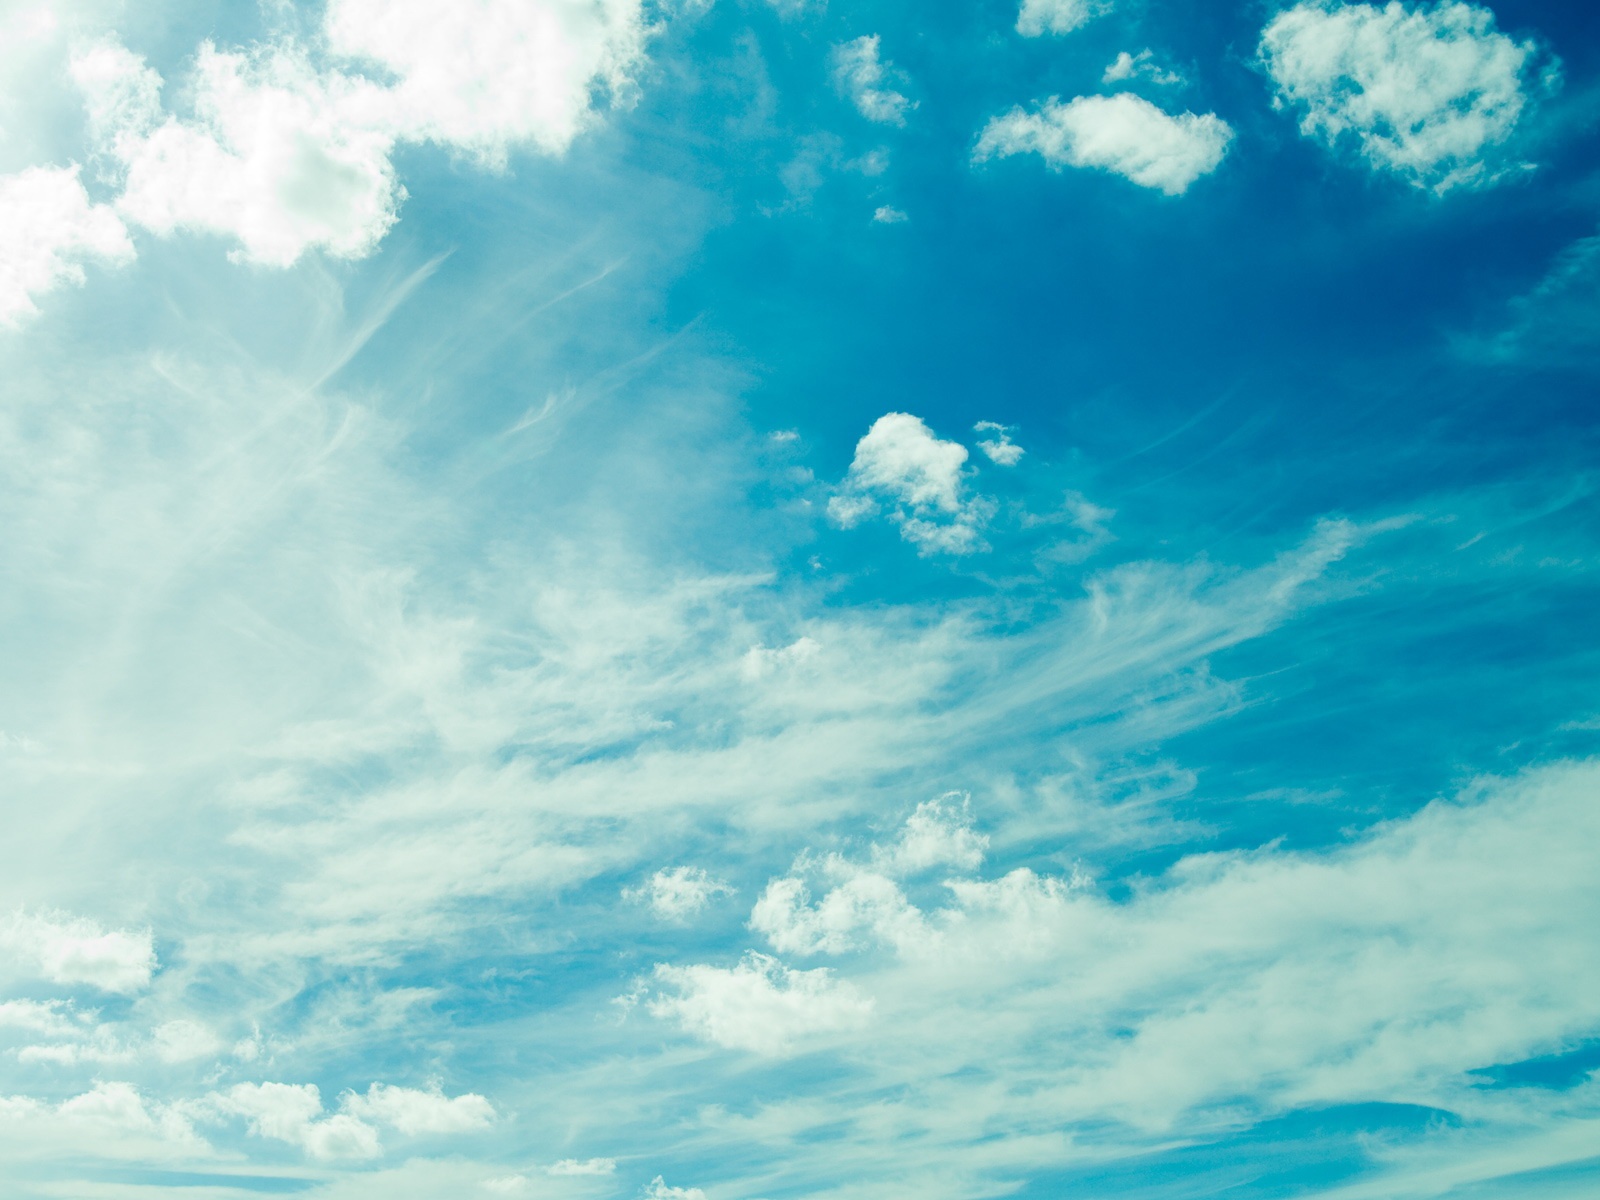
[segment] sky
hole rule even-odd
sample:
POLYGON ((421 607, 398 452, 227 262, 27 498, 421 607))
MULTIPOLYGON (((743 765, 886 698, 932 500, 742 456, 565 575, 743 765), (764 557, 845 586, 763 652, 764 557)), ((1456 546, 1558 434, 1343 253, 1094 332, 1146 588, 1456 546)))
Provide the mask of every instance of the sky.
POLYGON ((993 0, 941 5, 831 0, 0 0, 0 1177, 7 1200, 302 1196, 319 1200, 1057 1200, 1576 1200, 1600 1192, 1600 8, 1581 0, 993 0))

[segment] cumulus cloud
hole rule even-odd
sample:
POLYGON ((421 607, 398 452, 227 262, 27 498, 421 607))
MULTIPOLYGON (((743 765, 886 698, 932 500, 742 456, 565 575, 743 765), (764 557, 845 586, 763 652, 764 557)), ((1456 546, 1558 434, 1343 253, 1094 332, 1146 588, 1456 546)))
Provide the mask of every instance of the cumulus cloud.
POLYGON ((1277 88, 1277 102, 1302 111, 1301 133, 1333 145, 1345 138, 1353 140, 1372 167, 1401 174, 1414 184, 1441 192, 1458 185, 1490 183, 1500 175, 1490 153, 1511 136, 1527 102, 1524 79, 1536 52, 1532 42, 1519 43, 1495 29, 1491 11, 1460 2, 1413 6, 1394 0, 1384 6, 1307 0, 1276 16, 1262 31, 1259 58, 1277 88))
POLYGON ((34 298, 64 284, 82 284, 85 278, 84 263, 92 261, 113 264, 128 262, 136 255, 121 218, 107 205, 92 203, 80 179, 78 166, 61 167, 35 167, 0 177, 0 326, 13 326, 38 311, 34 298))
MULTIPOLYGON (((117 169, 117 214, 162 236, 181 230, 217 234, 239 242, 238 258, 285 267, 315 248, 334 257, 359 258, 371 252, 395 223, 404 194, 391 159, 397 143, 433 141, 497 167, 521 146, 557 155, 598 118, 597 97, 603 91, 615 102, 627 97, 649 33, 639 0, 472 0, 454 5, 427 0, 333 0, 326 13, 323 42, 307 45, 283 40, 240 52, 202 43, 184 92, 192 110, 186 117, 163 109, 161 76, 115 41, 91 46, 74 57, 71 73, 83 95, 98 149, 117 169), (347 65, 387 76, 379 83, 347 65)), ((119 252, 110 211, 94 215, 95 245, 104 253, 119 252)), ((51 268, 48 258, 33 272, 73 278, 74 266, 51 268)))
POLYGON ((492 164, 503 163, 510 149, 527 144, 547 153, 561 153, 598 115, 594 105, 598 88, 614 100, 626 100, 643 57, 649 31, 640 0, 330 0, 325 17, 325 34, 334 53, 383 68, 398 80, 386 97, 390 126, 411 140, 431 140, 464 150, 492 164))
POLYGON ((157 964, 151 932, 109 931, 91 921, 58 914, 17 914, 0 924, 0 945, 28 969, 39 971, 42 977, 59 984, 87 984, 105 992, 129 994, 146 989, 157 964))
POLYGON ((347 1094, 342 1101, 343 1111, 357 1118, 389 1125, 403 1135, 457 1133, 485 1128, 494 1122, 496 1115, 494 1108, 486 1098, 473 1092, 446 1098, 438 1088, 423 1090, 373 1083, 366 1094, 347 1094))
POLYGON ((642 1194, 645 1200, 707 1200, 706 1192, 697 1187, 680 1187, 667 1185, 663 1177, 658 1175, 647 1186, 642 1194))
POLYGON ((735 889, 724 881, 713 878, 703 868, 679 866, 656 871, 643 886, 624 890, 624 898, 646 903, 656 915, 671 921, 684 921, 705 909, 714 897, 733 894, 735 889))
POLYGON ((862 115, 871 121, 903 126, 906 114, 915 104, 891 85, 899 75, 892 65, 880 59, 880 39, 878 35, 868 35, 834 46, 831 59, 835 83, 862 115))
POLYGON ((739 964, 729 969, 707 965, 676 966, 658 963, 653 976, 658 989, 647 1005, 653 1016, 678 1021, 687 1031, 715 1045, 777 1056, 816 1036, 859 1028, 869 1020, 873 1004, 850 984, 837 980, 827 968, 804 970, 790 968, 770 956, 750 951, 739 964))
POLYGON ((974 154, 975 161, 1024 153, 1038 153, 1054 170, 1067 166, 1105 169, 1141 185, 1173 196, 1184 193, 1195 180, 1217 169, 1233 137, 1233 131, 1218 115, 1187 112, 1174 116, 1139 96, 1126 92, 1108 96, 1080 96, 1064 104, 1052 96, 1030 113, 1020 107, 991 119, 980 135, 974 154))
POLYGON ((989 843, 988 836, 975 832, 968 798, 960 793, 950 793, 921 803, 907 819, 895 840, 887 846, 873 845, 872 856, 874 865, 885 872, 899 876, 916 874, 937 868, 948 867, 970 872, 983 862, 989 843))
POLYGON ((1016 24, 1016 30, 1024 36, 1037 37, 1046 33, 1061 34, 1072 32, 1094 18, 1110 11, 1113 7, 1111 0, 1023 0, 1016 24))
POLYGON ((592 1158, 583 1160, 575 1159, 565 1159, 557 1161, 546 1168, 546 1173, 553 1176, 601 1176, 614 1174, 616 1170, 616 1160, 611 1158, 592 1158))
POLYGON ((247 55, 202 45, 192 80, 194 119, 163 115, 158 102, 160 79, 124 47, 104 43, 76 58, 73 68, 106 153, 120 165, 123 190, 116 206, 128 219, 163 236, 181 230, 220 234, 238 240, 246 260, 277 266, 288 266, 314 246, 336 257, 359 257, 371 251, 396 220, 400 189, 389 157, 395 139, 381 122, 382 89, 363 79, 316 71, 302 51, 281 47, 247 55))
POLYGON ((908 214, 897 208, 887 205, 876 207, 873 216, 873 222, 884 224, 896 224, 903 223, 909 220, 908 214))
POLYGON ((215 1112, 245 1117, 250 1134, 299 1146, 312 1158, 322 1160, 374 1158, 382 1151, 375 1128, 349 1113, 324 1116, 319 1089, 313 1084, 293 1085, 271 1082, 237 1084, 224 1093, 213 1093, 208 1099, 215 1112))
POLYGON ((858 442, 845 482, 828 505, 829 516, 846 529, 890 506, 890 517, 899 527, 903 538, 918 546, 920 552, 968 553, 981 547, 980 529, 994 511, 991 500, 965 495, 963 471, 969 452, 957 442, 940 440, 919 417, 898 411, 879 418, 858 442))
POLYGON ((1101 82, 1108 84, 1129 80, 1144 80, 1160 86, 1171 86, 1183 83, 1184 79, 1180 74, 1163 68, 1155 61, 1152 51, 1147 48, 1135 55, 1127 51, 1120 52, 1115 60, 1104 69, 1101 82))
POLYGON ((997 436, 979 442, 979 448, 990 461, 1002 466, 1014 466, 1019 462, 1025 452, 1023 448, 1010 440, 1008 427, 991 421, 980 421, 973 427, 976 432, 990 432, 997 436))

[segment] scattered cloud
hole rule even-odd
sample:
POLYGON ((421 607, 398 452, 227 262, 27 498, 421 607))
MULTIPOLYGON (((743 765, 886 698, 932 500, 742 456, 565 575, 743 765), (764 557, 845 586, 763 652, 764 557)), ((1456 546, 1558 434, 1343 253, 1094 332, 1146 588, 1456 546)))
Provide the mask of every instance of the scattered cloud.
POLYGON ((35 298, 65 284, 83 284, 85 261, 114 265, 131 261, 136 254, 120 217, 107 205, 92 203, 79 177, 79 167, 35 167, 0 177, 0 326, 15 326, 38 311, 35 298))
POLYGON ((714 897, 734 894, 735 889, 725 882, 711 877, 704 868, 679 866, 656 871, 642 887, 625 889, 623 894, 626 899, 647 903, 656 915, 666 920, 683 922, 704 910, 714 897))
POLYGON ((688 1032, 717 1046, 779 1056, 814 1038, 859 1028, 870 1019, 873 1004, 850 984, 836 980, 828 968, 805 970, 790 968, 772 957, 751 951, 735 967, 656 965, 654 977, 656 991, 648 1003, 648 1010, 658 1018, 675 1020, 688 1032))
POLYGON ((373 1083, 365 1094, 350 1093, 342 1098, 342 1110, 358 1119, 389 1125, 403 1135, 460 1133, 486 1128, 496 1119, 495 1109, 483 1096, 471 1092, 448 1098, 437 1087, 423 1090, 373 1083))
POLYGON ((349 1113, 324 1116, 319 1090, 314 1084, 293 1085, 269 1082, 236 1084, 225 1093, 214 1093, 208 1098, 212 1111, 245 1117, 251 1134, 300 1146, 313 1160, 370 1159, 382 1153, 376 1129, 349 1113))
POLYGON ((1175 86, 1186 82, 1181 74, 1164 68, 1155 61, 1152 50, 1146 48, 1135 55, 1127 51, 1120 52, 1115 60, 1106 67, 1102 76, 1102 82, 1106 84, 1132 80, 1143 80, 1159 86, 1175 86))
POLYGON ((1307 0, 1277 15, 1261 32, 1259 59, 1276 87, 1278 104, 1301 111, 1300 132, 1333 145, 1352 139, 1372 168, 1398 173, 1417 186, 1443 192, 1457 186, 1488 184, 1503 176, 1507 167, 1493 152, 1512 136, 1528 101, 1525 78, 1538 53, 1532 41, 1519 43, 1496 29, 1492 11, 1457 1, 1413 8, 1393 0, 1385 6, 1307 0))
POLYGON ((1020 107, 992 119, 981 133, 974 154, 975 161, 1024 153, 1038 153, 1053 170, 1069 166, 1106 169, 1139 185, 1171 195, 1183 194, 1196 179, 1217 169, 1234 135, 1230 127, 1216 115, 1187 112, 1174 116, 1130 92, 1110 96, 1080 96, 1064 104, 1052 96, 1030 113, 1020 107))
POLYGON ((861 115, 874 122, 903 126, 908 111, 917 105, 891 86, 901 75, 891 64, 880 59, 880 39, 878 35, 868 35, 834 46, 831 56, 835 84, 848 96, 861 115))
POLYGON ((1023 456, 1025 452, 1023 448, 1010 440, 1009 427, 990 421, 980 421, 973 427, 976 432, 989 432, 997 436, 979 442, 979 448, 990 461, 1001 466, 1015 466, 1023 456))
POLYGON ((604 1158, 574 1159, 569 1158, 557 1161, 546 1168, 546 1173, 553 1176, 602 1176, 614 1174, 617 1166, 615 1158, 604 1158))
POLYGON ((1016 24, 1016 31, 1026 37, 1038 37, 1046 33, 1063 34, 1076 30, 1094 18, 1111 11, 1114 6, 1111 0, 1023 0, 1016 24))
POLYGON ((41 977, 63 985, 86 984, 106 992, 131 994, 147 989, 157 964, 151 931, 107 930, 92 921, 56 913, 36 914, 18 913, 0 923, 0 943, 23 970, 38 971, 41 977))
POLYGON ((957 442, 939 440, 921 419, 907 413, 891 413, 879 418, 857 444, 846 479, 829 503, 828 514, 841 527, 848 528, 890 506, 889 518, 900 528, 901 536, 918 547, 920 553, 966 554, 982 548, 980 530, 993 512, 993 503, 985 498, 967 496, 963 468, 969 452, 957 442))
POLYGON ((873 221, 882 224, 896 224, 903 223, 909 220, 908 214, 897 208, 887 205, 876 207, 873 216, 873 221))
POLYGON ((680 1187, 667 1185, 663 1177, 658 1175, 647 1185, 642 1194, 645 1200, 707 1200, 707 1194, 699 1187, 680 1187))

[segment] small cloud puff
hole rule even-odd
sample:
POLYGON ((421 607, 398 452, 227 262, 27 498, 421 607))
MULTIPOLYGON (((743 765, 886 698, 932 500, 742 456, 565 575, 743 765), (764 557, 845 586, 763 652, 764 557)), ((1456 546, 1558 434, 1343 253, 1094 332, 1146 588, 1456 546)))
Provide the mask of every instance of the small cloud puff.
POLYGON ((109 931, 91 921, 69 917, 63 914, 33 915, 18 913, 0 925, 0 945, 18 962, 40 972, 44 978, 61 985, 86 984, 106 992, 129 994, 146 989, 157 964, 151 932, 109 931))
POLYGON ((884 224, 893 224, 904 223, 909 219, 908 214, 901 210, 892 206, 884 205, 875 209, 873 216, 873 222, 884 224))
POLYGON ((835 46, 832 53, 833 74, 836 84, 850 99, 862 116, 879 123, 903 125, 907 111, 916 106, 906 96, 888 85, 891 79, 898 76, 891 64, 880 61, 880 40, 878 35, 868 35, 835 46))
POLYGON ((1102 82, 1108 84, 1128 80, 1141 79, 1162 86, 1178 85, 1184 82, 1183 75, 1161 68, 1154 60, 1151 50, 1145 49, 1135 55, 1123 50, 1112 63, 1107 66, 1102 76, 1102 82))
POLYGON ((34 298, 65 284, 82 284, 85 278, 84 262, 95 261, 113 265, 131 261, 136 255, 121 218, 107 205, 92 204, 79 178, 78 166, 33 168, 0 177, 0 327, 14 326, 38 311, 34 298))
POLYGON ((1384 7, 1307 0, 1276 16, 1263 30, 1258 51, 1261 63, 1277 88, 1277 103, 1302 109, 1301 132, 1331 146, 1347 135, 1354 138, 1370 166, 1405 176, 1415 185, 1441 193, 1456 186, 1486 184, 1505 174, 1491 167, 1486 152, 1510 137, 1526 104, 1523 76, 1535 54, 1533 42, 1518 43, 1495 29, 1491 11, 1459 2, 1412 9, 1393 0, 1384 7))
POLYGON ((881 503, 893 505, 890 517, 899 527, 903 538, 917 546, 921 554, 937 552, 964 554, 982 547, 979 530, 993 512, 992 500, 965 496, 962 470, 969 452, 958 443, 938 439, 923 421, 909 413, 890 413, 878 419, 858 442, 845 482, 827 506, 830 519, 846 529, 879 512, 881 503))
POLYGON ((979 442, 979 448, 990 461, 1002 466, 1015 466, 1026 452, 1022 447, 1010 441, 1008 427, 989 421, 980 421, 974 427, 975 432, 992 432, 998 434, 995 438, 979 442))
POLYGON ((1018 33, 1028 37, 1038 37, 1045 33, 1062 34, 1074 31, 1094 18, 1110 11, 1114 6, 1111 0, 1023 0, 1015 27, 1018 33))
POLYGON ((683 921, 705 909, 714 897, 735 894, 736 890, 726 882, 713 878, 702 868, 681 866, 656 871, 644 886, 623 890, 623 898, 637 902, 646 902, 657 916, 674 921, 683 921))
POLYGON ((850 984, 836 980, 829 969, 802 970, 790 968, 770 956, 751 951, 734 967, 656 965, 654 976, 659 992, 648 1002, 648 1010, 659 1018, 677 1020, 687 1032, 715 1045, 767 1055, 787 1054, 797 1042, 825 1034, 861 1028, 869 1019, 874 1005, 850 984))
POLYGON ((546 1168, 546 1174, 553 1176, 601 1176, 614 1174, 617 1166, 615 1159, 609 1158, 592 1158, 583 1160, 575 1159, 564 1159, 554 1163, 546 1168))
POLYGON ((391 1126, 403 1135, 459 1133, 484 1128, 495 1120, 495 1109, 486 1098, 475 1093, 467 1093, 453 1097, 445 1097, 437 1086, 428 1091, 388 1085, 374 1082, 365 1095, 347 1094, 341 1103, 345 1111, 357 1117, 377 1121, 391 1126))
POLYGON ((1187 112, 1174 116, 1139 96, 1126 92, 1108 96, 1081 96, 1065 103, 1052 96, 1030 114, 1020 107, 992 119, 981 133, 973 155, 974 161, 1029 152, 1038 153, 1053 170, 1068 166, 1108 170, 1142 186, 1171 195, 1183 194, 1196 179, 1217 169, 1234 135, 1230 126, 1216 115, 1187 112))
POLYGON ((695 1187, 679 1187, 666 1185, 663 1177, 658 1175, 647 1186, 642 1194, 645 1200, 707 1200, 707 1195, 702 1189, 695 1187))

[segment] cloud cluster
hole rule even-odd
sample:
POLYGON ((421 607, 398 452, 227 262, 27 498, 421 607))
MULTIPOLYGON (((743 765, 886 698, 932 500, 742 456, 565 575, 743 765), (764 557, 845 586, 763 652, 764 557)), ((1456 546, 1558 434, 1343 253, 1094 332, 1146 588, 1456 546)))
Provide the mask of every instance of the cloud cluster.
POLYGON ((1169 114, 1146 99, 1127 92, 1106 96, 1081 96, 1065 103, 1052 96, 1030 112, 1018 107, 991 119, 978 137, 973 160, 1037 152, 1053 170, 1067 166, 1103 169, 1169 195, 1181 195, 1199 178, 1217 169, 1233 138, 1233 131, 1217 114, 1169 114))
POLYGON ((878 35, 867 35, 835 46, 830 54, 835 83, 851 101, 861 115, 874 122, 903 126, 907 112, 916 104, 890 84, 899 74, 892 65, 880 59, 880 39, 878 35))
POLYGON ((17 913, 0 923, 0 946, 5 948, 13 962, 49 981, 65 985, 85 984, 106 992, 132 994, 148 987, 157 964, 152 933, 106 929, 92 921, 59 914, 37 914, 17 913))
POLYGON ((240 1083, 223 1092, 211 1093, 204 1107, 215 1115, 244 1117, 251 1134, 295 1145, 315 1160, 371 1159, 382 1153, 376 1124, 388 1125, 403 1136, 464 1133, 485 1128, 495 1120, 495 1110, 483 1096, 469 1093, 447 1099, 438 1089, 420 1090, 374 1083, 366 1094, 345 1093, 338 1112, 326 1115, 315 1084, 240 1083))
POLYGON ((107 205, 92 203, 79 177, 79 168, 74 167, 35 167, 0 177, 0 326, 14 326, 37 311, 35 298, 65 283, 81 284, 85 279, 84 262, 126 263, 136 254, 121 218, 107 205))
POLYGON ((804 970, 787 967, 775 958, 751 951, 735 967, 657 965, 653 976, 655 989, 646 1006, 655 1017, 677 1021, 688 1032, 718 1046, 766 1055, 780 1055, 827 1035, 836 1035, 863 1027, 871 1017, 873 1005, 850 984, 836 979, 828 968, 804 970))
POLYGON ((657 916, 670 921, 684 921, 704 910, 714 897, 734 894, 734 889, 724 881, 711 877, 704 868, 679 866, 657 870, 642 887, 624 889, 624 898, 646 903, 657 916))
POLYGON ((497 169, 519 148, 557 155, 598 118, 600 102, 627 103, 651 30, 640 0, 479 0, 458 4, 333 0, 318 35, 307 42, 282 39, 241 50, 202 43, 182 89, 183 113, 163 106, 164 80, 140 58, 113 39, 82 46, 73 54, 70 73, 83 98, 95 151, 118 193, 110 204, 92 204, 73 167, 38 167, 0 179, 0 325, 34 312, 33 297, 64 282, 82 282, 82 261, 128 262, 135 256, 123 222, 164 237, 183 231, 218 235, 237 245, 236 258, 265 265, 287 267, 314 249, 341 259, 369 255, 394 224, 405 195, 392 160, 400 143, 433 142, 497 169))
POLYGON ((1276 87, 1279 103, 1302 111, 1300 130, 1331 145, 1349 137, 1372 167, 1400 174, 1417 186, 1441 192, 1457 186, 1490 183, 1502 173, 1495 165, 1491 152, 1510 138, 1527 103, 1525 77, 1537 53, 1532 42, 1518 42, 1496 30, 1492 11, 1457 1, 1414 7, 1392 0, 1382 7, 1325 0, 1305 0, 1275 17, 1262 31, 1259 58, 1276 87))
POLYGON ((1022 36, 1037 37, 1046 33, 1063 34, 1071 32, 1088 23, 1091 19, 1109 12, 1113 7, 1111 0, 1022 0, 1015 28, 1022 36))
POLYGON ((920 553, 967 554, 982 547, 981 528, 993 513, 993 503, 982 496, 967 496, 963 468, 969 452, 957 442, 940 440, 918 416, 899 412, 881 416, 858 442, 845 482, 829 503, 828 512, 832 520, 846 529, 880 512, 885 505, 904 538, 918 547, 920 553))

